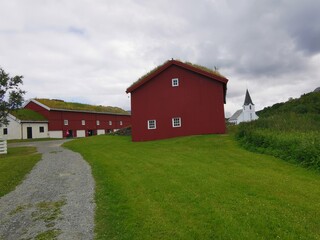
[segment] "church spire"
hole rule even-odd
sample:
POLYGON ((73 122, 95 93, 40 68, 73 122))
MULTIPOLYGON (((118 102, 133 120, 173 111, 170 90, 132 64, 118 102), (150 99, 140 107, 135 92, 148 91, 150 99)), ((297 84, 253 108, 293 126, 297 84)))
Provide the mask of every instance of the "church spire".
POLYGON ((246 91, 245 102, 244 100, 244 105, 249 105, 250 104, 254 105, 251 99, 248 89, 246 91))

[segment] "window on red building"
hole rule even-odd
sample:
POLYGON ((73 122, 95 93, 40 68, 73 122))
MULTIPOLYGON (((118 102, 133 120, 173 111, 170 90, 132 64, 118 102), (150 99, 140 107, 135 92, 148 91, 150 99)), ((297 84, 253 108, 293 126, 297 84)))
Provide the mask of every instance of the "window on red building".
POLYGON ((173 78, 172 81, 172 87, 175 87, 179 86, 179 79, 177 78, 173 78))
POLYGON ((181 127, 181 118, 179 117, 174 117, 176 118, 172 118, 172 127, 181 127))
POLYGON ((148 129, 156 129, 156 120, 148 120, 148 129))

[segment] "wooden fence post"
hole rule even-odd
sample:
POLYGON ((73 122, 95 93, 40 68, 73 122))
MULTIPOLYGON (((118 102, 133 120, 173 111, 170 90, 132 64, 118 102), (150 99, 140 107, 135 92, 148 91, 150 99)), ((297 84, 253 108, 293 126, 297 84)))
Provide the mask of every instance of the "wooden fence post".
POLYGON ((7 154, 7 140, 1 139, 0 140, 0 154, 7 154))

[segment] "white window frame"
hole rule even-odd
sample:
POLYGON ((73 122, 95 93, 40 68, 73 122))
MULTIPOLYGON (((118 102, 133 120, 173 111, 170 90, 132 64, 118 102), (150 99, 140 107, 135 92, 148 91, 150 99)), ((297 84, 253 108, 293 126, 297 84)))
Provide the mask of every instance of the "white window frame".
POLYGON ((39 126, 39 133, 44 133, 44 126, 39 126))
POLYGON ((148 130, 156 129, 156 120, 148 120, 147 123, 148 130))
POLYGON ((67 126, 68 124, 68 120, 64 120, 64 125, 67 126))
POLYGON ((83 126, 86 124, 85 120, 81 120, 82 127, 83 126))
POLYGON ((123 122, 121 121, 119 123, 121 127, 123 124, 123 122))
POLYGON ((98 120, 96 120, 96 125, 99 126, 100 125, 100 121, 98 120))
POLYGON ((112 124, 112 121, 109 121, 109 126, 113 125, 112 124))
POLYGON ((178 87, 179 85, 179 78, 173 78, 172 81, 172 87, 178 87))
POLYGON ((8 128, 3 128, 3 135, 8 135, 8 128))
POLYGON ((181 127, 181 117, 176 117, 172 118, 172 127, 174 128, 181 127))

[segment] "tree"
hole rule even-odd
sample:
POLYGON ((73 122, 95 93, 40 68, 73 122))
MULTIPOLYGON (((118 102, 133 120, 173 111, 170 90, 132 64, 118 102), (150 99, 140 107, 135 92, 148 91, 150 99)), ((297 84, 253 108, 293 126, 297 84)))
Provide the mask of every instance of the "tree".
POLYGON ((24 84, 23 83, 23 79, 22 81, 23 76, 18 76, 10 77, 8 73, 6 73, 0 66, 0 127, 3 125, 7 125, 8 123, 7 117, 9 112, 20 107, 24 101, 23 96, 26 92, 20 89, 20 85, 24 84))

